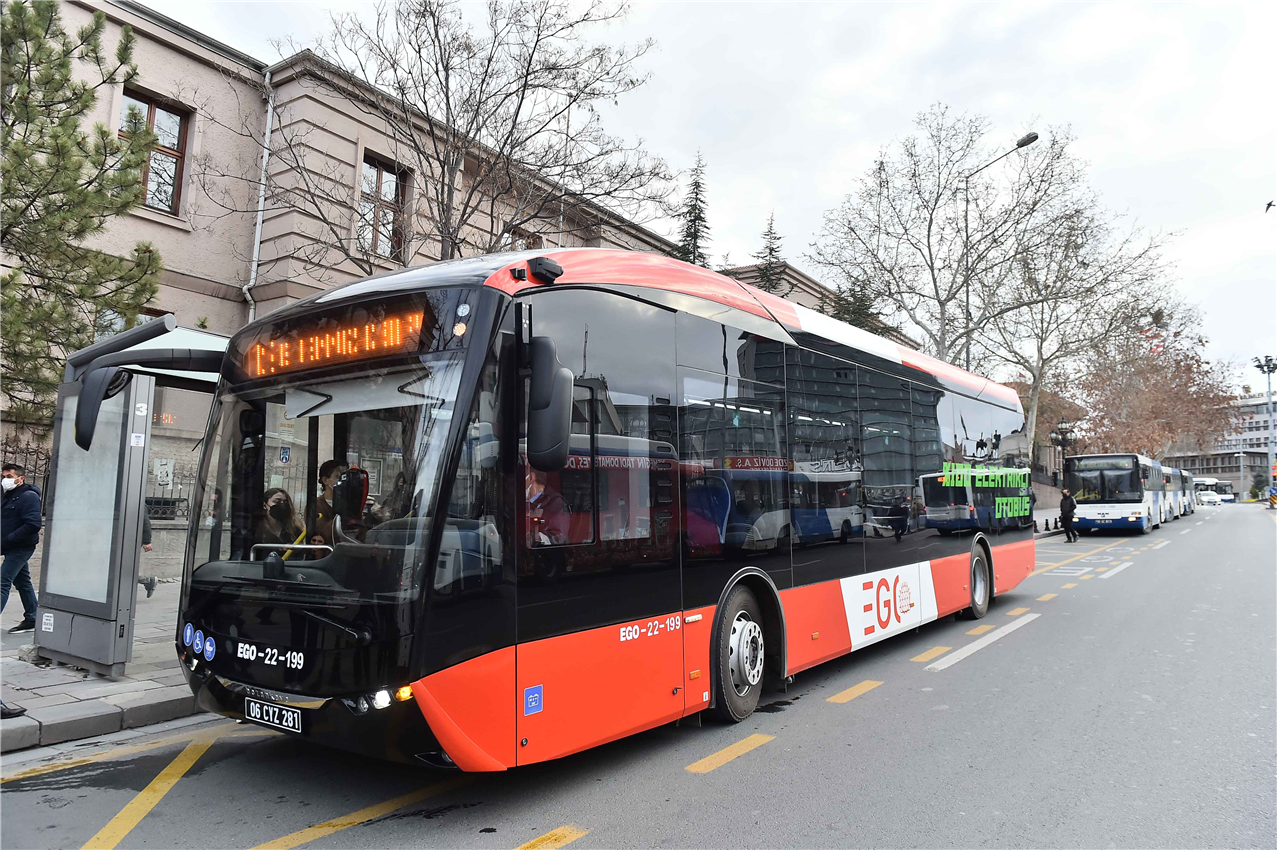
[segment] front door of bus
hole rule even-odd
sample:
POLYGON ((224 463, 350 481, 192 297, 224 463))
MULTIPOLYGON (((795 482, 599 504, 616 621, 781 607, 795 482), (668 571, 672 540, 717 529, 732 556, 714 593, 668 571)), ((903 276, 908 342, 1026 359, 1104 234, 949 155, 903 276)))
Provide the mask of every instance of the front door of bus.
POLYGON ((681 590, 677 512, 678 470, 674 417, 674 314, 663 308, 611 293, 560 289, 530 296, 533 334, 554 339, 559 361, 576 375, 570 459, 565 469, 540 473, 521 461, 526 498, 521 508, 518 565, 518 763, 525 764, 560 756, 679 718, 683 712, 681 590))

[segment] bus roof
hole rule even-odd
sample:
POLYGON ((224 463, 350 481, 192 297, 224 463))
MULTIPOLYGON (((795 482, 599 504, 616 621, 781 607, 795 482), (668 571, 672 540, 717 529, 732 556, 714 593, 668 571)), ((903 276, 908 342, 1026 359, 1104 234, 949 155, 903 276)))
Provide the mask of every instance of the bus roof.
POLYGON ((653 253, 601 248, 555 248, 477 256, 388 272, 331 289, 284 308, 290 312, 301 304, 328 305, 371 295, 414 290, 426 286, 487 285, 512 295, 548 286, 531 275, 528 262, 541 256, 551 259, 564 269, 554 285, 606 284, 661 290, 702 299, 744 311, 780 326, 801 344, 805 336, 847 347, 924 374, 948 388, 1017 411, 1022 409, 1015 390, 891 341, 707 269, 653 253))

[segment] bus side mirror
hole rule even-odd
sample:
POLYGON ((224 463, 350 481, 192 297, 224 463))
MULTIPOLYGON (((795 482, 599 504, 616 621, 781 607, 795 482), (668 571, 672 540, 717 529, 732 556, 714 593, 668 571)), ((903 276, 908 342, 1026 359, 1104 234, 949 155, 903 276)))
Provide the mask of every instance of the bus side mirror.
POLYGON ((528 411, 527 446, 528 461, 533 468, 542 471, 554 471, 566 467, 569 458, 574 376, 571 370, 559 363, 554 342, 549 337, 533 337, 529 343, 531 374, 528 411))
POLYGON ((369 481, 367 472, 361 468, 352 466, 343 472, 333 487, 332 509, 336 515, 346 522, 357 521, 362 518, 368 495, 369 481))
POLYGON ((84 375, 76 409, 74 432, 75 442, 82 449, 86 451, 90 450, 101 405, 106 398, 116 395, 127 386, 131 379, 131 373, 116 366, 107 366, 90 371, 84 375))

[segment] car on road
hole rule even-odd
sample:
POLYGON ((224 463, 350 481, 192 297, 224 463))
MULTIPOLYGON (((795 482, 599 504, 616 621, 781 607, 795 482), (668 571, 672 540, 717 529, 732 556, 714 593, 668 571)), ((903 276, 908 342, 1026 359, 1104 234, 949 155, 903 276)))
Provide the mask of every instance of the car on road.
POLYGON ((1207 491, 1200 491, 1196 494, 1198 502, 1203 505, 1217 506, 1221 504, 1221 498, 1216 492, 1205 490, 1207 491))

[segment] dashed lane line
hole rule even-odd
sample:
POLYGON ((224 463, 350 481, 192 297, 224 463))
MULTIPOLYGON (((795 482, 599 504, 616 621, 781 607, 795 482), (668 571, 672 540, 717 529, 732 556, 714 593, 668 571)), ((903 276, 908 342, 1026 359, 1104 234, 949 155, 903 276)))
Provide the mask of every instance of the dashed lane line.
POLYGON ((1093 578, 1096 576, 1093 574, 1088 574, 1080 576, 1080 579, 1084 580, 1088 580, 1093 578))
POLYGON ((304 829, 257 846, 254 850, 287 850, 383 816, 405 807, 474 782, 477 777, 473 774, 465 774, 391 799, 386 801, 304 829))
POLYGON ((1189 528, 1191 529, 1185 529, 1179 532, 1182 536, 1182 534, 1186 534, 1192 531, 1193 529, 1189 528))
POLYGON ((1023 614, 1031 610, 1027 607, 1018 607, 1007 612, 1007 616, 1018 616, 1023 614))
POLYGON ((1170 540, 1163 540, 1150 548, 1155 550, 1162 548, 1169 544, 1170 540))
POLYGON ((688 772, 702 774, 710 772, 744 755, 774 739, 774 735, 754 734, 736 743, 690 765, 685 768, 688 772))
POLYGON ((1052 599, 1056 598, 1057 594, 1053 593, 1048 593, 1037 598, 1037 601, 1048 601, 1052 599))
POLYGON ((213 744, 215 740, 202 740, 189 743, 170 764, 84 845, 84 850, 113 850, 163 798, 181 778, 213 744))
POLYGON ((1037 613, 1031 613, 1002 627, 943 657, 924 669, 928 671, 938 672, 948 668, 995 642, 1006 635, 1041 616, 1037 613))
POLYGON ((965 634, 979 636, 993 630, 995 627, 991 625, 983 625, 977 626, 967 631, 965 634))
POLYGON ((880 681, 870 680, 865 680, 856 685, 830 697, 825 701, 833 703, 845 703, 860 696, 877 687, 884 683, 880 681))
POLYGON ((925 662, 930 661, 951 650, 953 647, 941 646, 937 646, 911 658, 911 661, 918 662, 925 662))
POLYGON ((578 839, 588 834, 588 830, 581 829, 572 824, 568 824, 551 831, 531 841, 519 846, 516 850, 557 850, 578 839))
POLYGON ((1133 565, 1133 562, 1128 561, 1115 568, 1101 577, 1101 578, 1106 579, 1113 577, 1126 568, 1133 565))
POLYGON ((1067 583, 1062 585, 1062 589, 1071 589, 1077 587, 1077 583, 1067 583))

